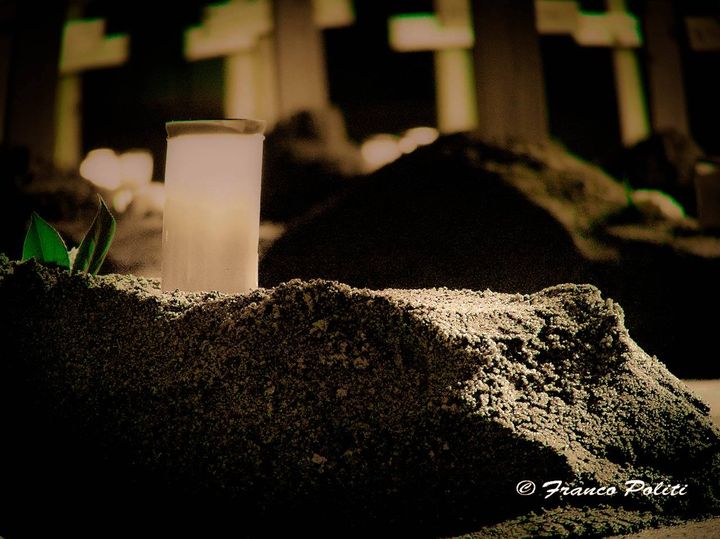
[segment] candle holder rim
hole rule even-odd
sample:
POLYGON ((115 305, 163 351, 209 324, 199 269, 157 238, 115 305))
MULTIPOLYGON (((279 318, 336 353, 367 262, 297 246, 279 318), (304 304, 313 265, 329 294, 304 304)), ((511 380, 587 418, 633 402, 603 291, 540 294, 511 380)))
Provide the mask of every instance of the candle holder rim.
POLYGON ((266 122, 262 120, 252 119, 216 119, 212 120, 181 120, 169 121, 165 123, 168 139, 183 135, 210 134, 263 134, 266 126, 266 122))

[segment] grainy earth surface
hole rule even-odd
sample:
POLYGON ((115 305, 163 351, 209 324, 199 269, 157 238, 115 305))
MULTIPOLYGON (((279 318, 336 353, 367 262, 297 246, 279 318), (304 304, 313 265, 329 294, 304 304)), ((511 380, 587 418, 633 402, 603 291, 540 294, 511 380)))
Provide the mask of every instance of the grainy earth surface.
POLYGON ((93 519, 119 523, 118 535, 141 522, 166 531, 168 526, 209 534, 208 526, 230 525, 238 535, 255 529, 267 533, 286 527, 331 535, 337 533, 454 536, 470 533, 477 537, 559 536, 588 537, 625 533, 720 511, 720 433, 708 419, 708 408, 657 360, 644 353, 628 336, 621 309, 590 285, 562 285, 528 295, 443 289, 370 291, 326 281, 294 281, 247 295, 161 293, 157 281, 127 276, 83 277, 41 266, 33 261, 19 265, 0 258, 0 300, 6 355, 0 367, 0 417, 10 443, 0 471, 7 480, 0 499, 11 512, 10 530, 43 525, 31 515, 44 510, 57 531, 72 530, 76 536, 97 534, 93 519), (569 497, 545 500, 540 492, 522 497, 514 489, 519 480, 556 480, 582 487, 622 484, 629 479, 688 485, 687 496, 569 497))

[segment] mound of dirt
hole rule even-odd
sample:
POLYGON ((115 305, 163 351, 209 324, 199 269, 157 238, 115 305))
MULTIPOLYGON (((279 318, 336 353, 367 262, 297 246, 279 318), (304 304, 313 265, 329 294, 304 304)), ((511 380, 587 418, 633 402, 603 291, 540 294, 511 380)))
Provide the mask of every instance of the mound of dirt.
POLYGON ((0 260, 0 300, 5 338, 0 374, 0 404, 7 457, 2 458, 3 502, 13 517, 8 532, 39 524, 36 512, 64 515, 55 528, 91 534, 94 518, 131 527, 147 517, 163 530, 200 522, 202 527, 231 523, 239 533, 256 528, 267 532, 290 523, 297 530, 413 530, 448 535, 556 505, 609 503, 631 509, 686 515, 720 511, 720 435, 708 421, 707 408, 657 361, 643 352, 627 335, 621 309, 592 286, 561 285, 528 295, 441 289, 370 291, 326 281, 294 281, 247 295, 161 293, 157 281, 121 276, 74 276, 30 262, 17 264, 0 260), (687 486, 685 495, 573 496, 517 495, 516 486, 520 480, 561 481, 568 486, 622 486, 629 480, 687 486))
POLYGON ((260 275, 263 286, 272 286, 293 278, 320 278, 336 280, 358 287, 383 288, 390 287, 419 288, 441 286, 529 293, 561 282, 588 282, 590 261, 615 259, 616 253, 593 238, 593 227, 628 204, 623 187, 598 169, 589 166, 555 146, 504 149, 468 139, 466 135, 456 135, 425 147, 356 183, 345 196, 290 230, 271 247, 261 260, 260 275))

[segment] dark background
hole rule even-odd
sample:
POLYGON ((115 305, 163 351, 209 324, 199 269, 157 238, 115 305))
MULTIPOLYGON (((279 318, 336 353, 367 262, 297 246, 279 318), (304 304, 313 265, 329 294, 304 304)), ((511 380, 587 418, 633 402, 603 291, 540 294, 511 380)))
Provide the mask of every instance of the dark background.
MULTIPOLYGON (((84 151, 105 145, 121 150, 137 147, 151 148, 159 164, 164 154, 164 123, 169 119, 222 117, 222 59, 186 62, 182 55, 183 29, 200 22, 204 1, 167 2, 107 1, 90 2, 85 13, 108 18, 108 32, 128 32, 131 37, 131 59, 124 67, 86 72, 84 76, 84 151)), ((395 0, 379 2, 355 1, 356 20, 353 26, 324 31, 331 101, 343 110, 350 136, 358 141, 376 132, 395 133, 414 126, 435 124, 433 56, 431 52, 398 53, 389 49, 386 20, 393 14, 433 11, 431 0, 395 0)), ((570 36, 544 36, 540 37, 552 133, 572 151, 600 165, 612 164, 621 150, 610 48, 578 47, 570 36)), ((720 154, 720 138, 716 132, 720 121, 720 108, 716 104, 720 89, 719 78, 712 75, 720 72, 720 54, 690 51, 685 34, 680 37, 691 129, 698 142, 710 154, 720 154)), ((720 1, 677 1, 678 17, 720 13, 720 1)), ((582 1, 584 10, 604 10, 603 0, 582 1)), ((641 17, 642 2, 630 1, 628 7, 641 17)))

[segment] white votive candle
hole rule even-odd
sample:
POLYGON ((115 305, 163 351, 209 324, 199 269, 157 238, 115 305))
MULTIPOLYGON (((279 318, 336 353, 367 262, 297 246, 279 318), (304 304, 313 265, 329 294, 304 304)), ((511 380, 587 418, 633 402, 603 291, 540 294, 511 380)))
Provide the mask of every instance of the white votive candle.
POLYGON ((245 293, 258 287, 258 252, 262 159, 264 122, 255 120, 172 121, 167 124, 167 151, 165 181, 166 196, 163 227, 162 290, 167 291, 178 289, 185 291, 218 291, 228 293, 245 293))

